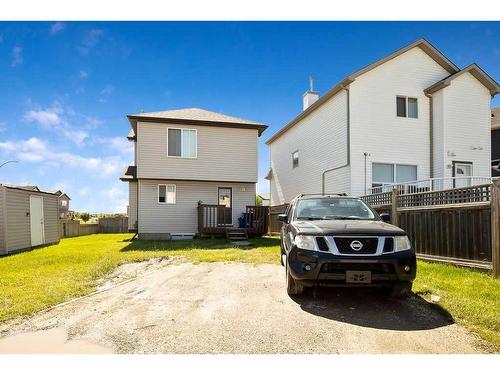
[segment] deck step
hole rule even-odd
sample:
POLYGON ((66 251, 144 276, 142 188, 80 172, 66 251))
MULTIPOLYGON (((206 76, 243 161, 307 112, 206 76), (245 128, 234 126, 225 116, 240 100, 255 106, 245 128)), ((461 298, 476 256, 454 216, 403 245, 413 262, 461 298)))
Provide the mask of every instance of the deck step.
POLYGON ((226 236, 228 240, 235 241, 243 241, 248 239, 248 234, 246 229, 244 228, 227 228, 226 231, 226 236))

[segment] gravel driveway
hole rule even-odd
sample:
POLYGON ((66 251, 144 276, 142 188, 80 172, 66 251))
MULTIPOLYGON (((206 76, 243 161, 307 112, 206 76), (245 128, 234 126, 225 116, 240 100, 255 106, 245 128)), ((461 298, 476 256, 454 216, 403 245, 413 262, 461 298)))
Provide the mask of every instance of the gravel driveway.
POLYGON ((480 353, 488 350, 483 342, 457 325, 437 307, 416 296, 403 300, 393 300, 374 290, 332 289, 320 290, 315 298, 308 296, 292 299, 285 293, 283 268, 276 265, 257 265, 234 263, 169 264, 154 262, 123 266, 117 274, 112 288, 56 307, 26 320, 10 322, 0 327, 0 352, 49 353, 255 353, 480 353), (126 283, 118 282, 133 273, 138 273, 138 277, 126 283))

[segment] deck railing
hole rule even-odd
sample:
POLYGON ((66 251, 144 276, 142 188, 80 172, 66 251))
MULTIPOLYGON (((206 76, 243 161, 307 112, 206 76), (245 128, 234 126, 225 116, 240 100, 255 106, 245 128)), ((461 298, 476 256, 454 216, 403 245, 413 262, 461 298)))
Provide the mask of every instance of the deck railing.
POLYGON ((268 232, 268 224, 269 208, 266 206, 246 206, 245 212, 237 214, 235 223, 231 217, 226 217, 231 214, 231 210, 222 205, 202 204, 198 206, 198 232, 200 235, 217 236, 224 236, 227 228, 237 228, 241 227, 246 229, 249 235, 262 235, 268 232))
POLYGON ((445 190, 472 186, 477 185, 489 184, 493 181, 491 177, 468 176, 466 177, 432 178, 423 180, 411 181, 400 183, 389 183, 374 187, 369 188, 369 194, 375 194, 387 192, 391 192, 393 188, 397 188, 400 194, 408 194, 433 191, 445 190))

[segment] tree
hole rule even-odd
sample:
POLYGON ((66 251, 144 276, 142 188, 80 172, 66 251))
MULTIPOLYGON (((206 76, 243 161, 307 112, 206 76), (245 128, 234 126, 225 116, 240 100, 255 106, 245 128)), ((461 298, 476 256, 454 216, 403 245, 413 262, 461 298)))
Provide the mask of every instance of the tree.
POLYGON ((85 223, 90 219, 90 214, 86 212, 83 212, 82 214, 81 212, 79 216, 81 220, 85 223))
POLYGON ((262 206, 263 202, 262 198, 258 195, 256 195, 256 199, 255 200, 256 206, 262 206))

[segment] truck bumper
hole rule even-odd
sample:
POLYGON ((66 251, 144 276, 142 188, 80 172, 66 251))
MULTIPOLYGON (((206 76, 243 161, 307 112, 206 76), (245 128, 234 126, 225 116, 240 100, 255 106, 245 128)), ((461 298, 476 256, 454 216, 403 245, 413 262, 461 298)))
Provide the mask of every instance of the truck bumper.
POLYGON ((392 284, 396 282, 412 282, 416 276, 416 261, 415 252, 411 249, 405 251, 388 253, 377 256, 341 256, 326 252, 306 250, 300 249, 294 246, 288 254, 287 259, 291 276, 298 282, 305 286, 380 286, 392 284), (347 282, 346 271, 369 271, 370 277, 370 283, 351 283, 347 282))

